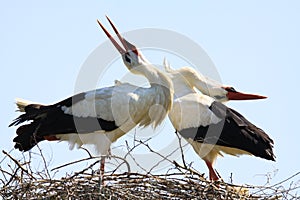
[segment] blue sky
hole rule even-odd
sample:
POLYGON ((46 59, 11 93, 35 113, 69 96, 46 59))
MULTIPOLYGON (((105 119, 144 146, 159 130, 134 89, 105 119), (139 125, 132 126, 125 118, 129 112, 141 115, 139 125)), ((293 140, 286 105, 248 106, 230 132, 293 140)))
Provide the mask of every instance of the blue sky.
MULTIPOLYGON (((97 25, 96 18, 108 25, 105 21, 106 14, 112 18, 120 30, 124 32, 144 28, 154 28, 171 30, 187 36, 203 48, 214 63, 221 77, 223 83, 231 85, 242 91, 253 92, 268 96, 267 100, 248 102, 231 102, 227 104, 236 109, 258 126, 264 129, 275 141, 276 162, 271 162, 248 156, 243 156, 239 158, 228 156, 218 159, 216 167, 226 181, 232 172, 234 179, 237 183, 264 184, 266 180, 262 174, 278 170, 277 174, 270 182, 275 183, 295 173, 300 171, 298 118, 299 108, 297 104, 299 97, 299 52, 300 38, 299 14, 300 5, 299 1, 207 1, 179 2, 154 1, 144 2, 136 1, 124 2, 112 1, 108 2, 92 1, 53 1, 45 3, 30 0, 25 2, 19 1, 2 1, 0 9, 1 30, 0 35, 0 58, 1 71, 0 76, 2 94, 0 122, 1 135, 0 148, 9 151, 13 146, 12 140, 15 134, 15 128, 7 128, 8 124, 16 117, 14 99, 18 97, 44 103, 53 103, 73 94, 75 81, 82 65, 91 52, 100 44, 104 42, 106 38, 97 25)), ((69 151, 66 143, 45 144, 45 153, 52 156, 53 167, 86 155, 79 150, 69 151)), ((198 170, 207 173, 204 162, 197 158, 192 151, 188 151, 198 170)), ((148 56, 149 60, 160 63, 165 55, 148 56)), ((122 77, 116 69, 112 82, 122 77)), ((172 65, 177 68, 182 65, 169 59, 172 65)), ((21 157, 20 153, 13 151, 15 155, 21 157)))

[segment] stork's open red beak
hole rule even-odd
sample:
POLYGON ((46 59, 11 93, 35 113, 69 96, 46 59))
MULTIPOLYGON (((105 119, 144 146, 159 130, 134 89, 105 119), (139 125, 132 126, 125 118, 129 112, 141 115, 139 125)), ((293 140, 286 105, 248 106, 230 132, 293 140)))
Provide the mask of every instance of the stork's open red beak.
POLYGON ((113 29, 116 34, 121 42, 123 46, 124 47, 121 47, 107 30, 101 23, 98 19, 97 21, 98 23, 107 36, 120 53, 120 54, 124 54, 129 51, 132 51, 138 54, 136 47, 123 38, 117 29, 107 15, 106 17, 113 29))
POLYGON ((268 97, 254 94, 249 94, 236 91, 233 87, 222 87, 228 92, 227 95, 228 100, 251 100, 264 99, 268 97))

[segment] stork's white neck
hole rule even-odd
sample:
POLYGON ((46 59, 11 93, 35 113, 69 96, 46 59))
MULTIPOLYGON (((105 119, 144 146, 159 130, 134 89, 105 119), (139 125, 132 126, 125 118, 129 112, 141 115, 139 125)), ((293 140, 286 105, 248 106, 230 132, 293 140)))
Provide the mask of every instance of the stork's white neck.
POLYGON ((175 99, 179 98, 188 94, 195 93, 196 93, 196 91, 192 85, 190 85, 190 84, 186 78, 179 73, 168 72, 167 74, 171 79, 173 84, 174 90, 174 99, 175 99))
POLYGON ((179 98, 188 94, 195 93, 196 93, 196 90, 187 83, 185 82, 179 81, 175 79, 172 79, 173 84, 174 88, 174 99, 179 98))
POLYGON ((213 80, 203 76, 193 69, 189 67, 184 67, 177 70, 168 69, 168 74, 169 76, 172 80, 175 90, 175 95, 177 98, 192 93, 196 93, 200 91, 201 93, 215 98, 219 97, 218 99, 222 98, 226 98, 226 90, 223 89, 221 84, 213 80))
POLYGON ((134 74, 135 73, 145 76, 148 80, 150 84, 151 85, 155 84, 156 85, 160 85, 165 87, 173 91, 173 86, 172 81, 165 73, 158 69, 152 64, 150 62, 143 58, 142 64, 141 64, 133 69, 131 70, 134 74))
POLYGON ((150 98, 152 102, 149 108, 149 117, 144 117, 139 124, 142 126, 146 126, 151 122, 154 128, 161 123, 167 114, 171 109, 173 104, 173 100, 174 92, 172 80, 163 72, 158 69, 153 65, 145 61, 146 62, 141 62, 139 66, 135 66, 135 67, 131 69, 131 72, 145 76, 148 80, 151 86, 151 90, 152 91, 150 98))

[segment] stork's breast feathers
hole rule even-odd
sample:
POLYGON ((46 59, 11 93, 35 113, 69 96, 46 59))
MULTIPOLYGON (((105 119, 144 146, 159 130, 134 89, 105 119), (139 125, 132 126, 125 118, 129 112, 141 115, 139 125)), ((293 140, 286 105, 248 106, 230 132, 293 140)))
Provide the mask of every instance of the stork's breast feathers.
POLYGON ((173 103, 173 107, 169 113, 169 117, 174 127, 179 131, 183 129, 190 128, 195 128, 201 126, 207 126, 211 124, 216 124, 222 120, 216 116, 209 108, 214 100, 211 98, 203 95, 201 96, 198 94, 194 93, 175 99, 173 103))

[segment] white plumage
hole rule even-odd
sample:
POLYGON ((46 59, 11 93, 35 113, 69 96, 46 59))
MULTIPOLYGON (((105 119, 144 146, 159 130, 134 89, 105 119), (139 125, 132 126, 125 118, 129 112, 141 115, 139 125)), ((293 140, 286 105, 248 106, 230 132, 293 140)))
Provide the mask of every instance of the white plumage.
POLYGON ((169 114, 169 117, 173 125, 176 130, 180 130, 192 127, 205 126, 215 123, 215 124, 221 121, 221 119, 214 115, 210 109, 208 108, 214 100, 209 97, 204 95, 200 95, 196 93, 191 93, 184 96, 178 97, 180 98, 175 98, 173 102, 173 106, 169 114))
POLYGON ((213 80, 206 78, 193 69, 188 67, 184 67, 177 70, 172 69, 165 59, 164 63, 165 69, 168 75, 172 80, 174 87, 174 96, 173 107, 169 113, 169 117, 174 127, 192 146, 195 151, 206 163, 209 170, 209 176, 211 180, 218 180, 219 177, 213 168, 213 164, 218 156, 223 156, 224 153, 236 156, 243 154, 253 155, 273 161, 275 157, 272 150, 273 142, 268 135, 247 120, 237 112, 216 101, 227 101, 231 99, 237 100, 256 99, 265 98, 264 96, 248 94, 238 92, 231 87, 225 87, 213 80))

